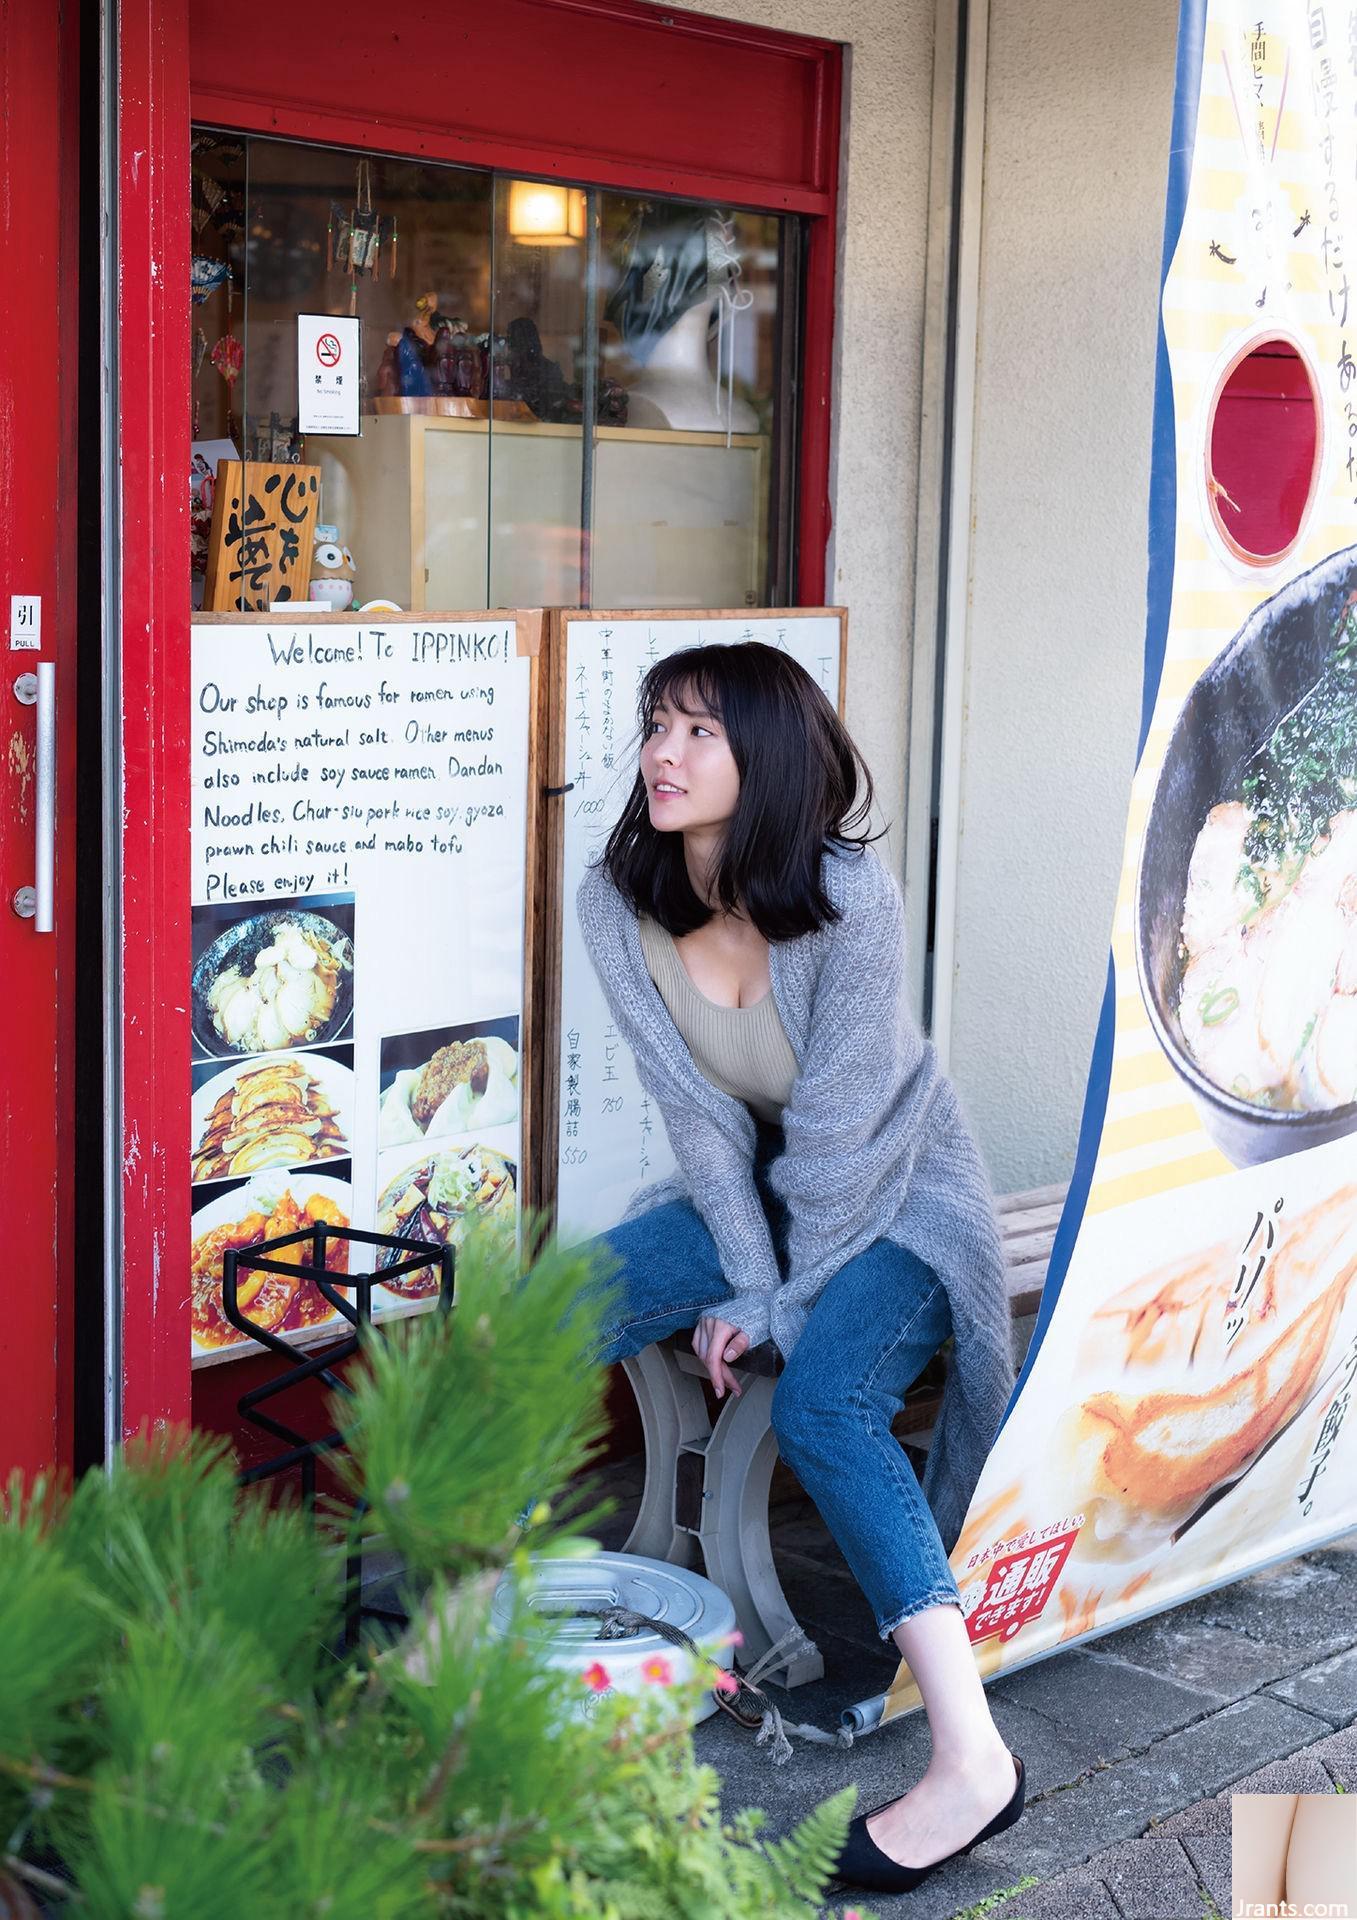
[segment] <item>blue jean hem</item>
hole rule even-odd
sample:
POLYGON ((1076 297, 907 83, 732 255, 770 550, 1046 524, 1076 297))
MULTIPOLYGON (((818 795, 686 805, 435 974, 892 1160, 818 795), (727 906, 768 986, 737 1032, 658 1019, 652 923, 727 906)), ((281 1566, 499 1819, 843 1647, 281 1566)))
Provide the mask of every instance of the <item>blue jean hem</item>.
POLYGON ((954 1586, 950 1588, 939 1588, 917 1597, 887 1623, 878 1625, 879 1636, 883 1640, 889 1639, 894 1630, 921 1612, 940 1605, 954 1605, 960 1610, 961 1604, 959 1592, 954 1586))

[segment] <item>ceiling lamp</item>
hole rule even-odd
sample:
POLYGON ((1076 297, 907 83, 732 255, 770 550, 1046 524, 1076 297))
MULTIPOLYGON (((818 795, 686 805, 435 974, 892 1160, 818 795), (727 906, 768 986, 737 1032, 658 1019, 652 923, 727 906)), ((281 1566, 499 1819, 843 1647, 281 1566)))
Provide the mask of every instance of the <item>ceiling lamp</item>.
POLYGON ((511 238, 522 244, 547 247, 574 245, 584 238, 586 219, 586 197, 583 190, 550 183, 514 179, 509 186, 508 228, 511 238))

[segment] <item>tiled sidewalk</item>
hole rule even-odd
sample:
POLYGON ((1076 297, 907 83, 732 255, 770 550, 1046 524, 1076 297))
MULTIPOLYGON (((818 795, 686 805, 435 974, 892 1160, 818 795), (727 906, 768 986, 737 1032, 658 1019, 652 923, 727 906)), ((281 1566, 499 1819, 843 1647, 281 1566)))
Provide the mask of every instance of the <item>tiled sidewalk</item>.
MULTIPOLYGON (((1229 1790, 1357 1789, 1357 1539, 1357 1535, 993 1683, 988 1690, 999 1729, 1028 1766, 1029 1810, 1018 1827, 906 1896, 865 1901, 883 1920, 950 1920, 1001 1894, 1010 1897, 979 1912, 990 1920, 1204 1920, 1229 1913, 1229 1790)), ((895 1670, 894 1655, 878 1640, 870 1610, 813 1508, 780 1468, 774 1482, 774 1549, 788 1599, 826 1658, 824 1680, 774 1697, 788 1719, 833 1728, 843 1705, 883 1692, 895 1670)), ((720 1771, 726 1808, 760 1805, 769 1815, 768 1835, 784 1831, 832 1791, 856 1781, 860 1806, 873 1806, 905 1790, 927 1762, 927 1729, 917 1713, 863 1739, 849 1752, 796 1742, 793 1760, 780 1767, 725 1715, 706 1721, 696 1734, 699 1755, 720 1771)))
MULTIPOLYGON (((1357 1728, 1352 1725, 1232 1783, 1230 1789, 1156 1822, 1145 1836, 1103 1850, 1083 1866, 1005 1901, 997 1911, 1006 1920, 1205 1920, 1227 1920, 1231 1910, 1230 1792, 1269 1793, 1357 1792, 1357 1728)), ((1355 1656, 1345 1656, 1350 1670, 1355 1656)))

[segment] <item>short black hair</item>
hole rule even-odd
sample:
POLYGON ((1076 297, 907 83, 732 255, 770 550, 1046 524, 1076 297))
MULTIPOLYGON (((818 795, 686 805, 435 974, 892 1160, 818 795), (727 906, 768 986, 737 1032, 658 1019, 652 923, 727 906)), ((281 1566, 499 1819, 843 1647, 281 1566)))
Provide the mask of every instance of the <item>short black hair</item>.
MULTIPOLYGON (((726 732, 740 777, 739 797, 715 869, 713 894, 722 911, 742 909, 767 940, 780 942, 817 930, 840 917, 822 885, 821 862, 828 845, 860 849, 879 836, 864 832, 875 798, 870 772, 828 698, 809 673, 785 651, 753 641, 687 648, 656 661, 638 689, 638 717, 643 741, 660 703, 688 714, 703 709, 718 720, 726 732)), ((680 832, 658 832, 650 822, 646 785, 639 770, 625 808, 608 839, 601 862, 628 903, 679 936, 706 924, 714 911, 695 893, 688 876, 680 832)))

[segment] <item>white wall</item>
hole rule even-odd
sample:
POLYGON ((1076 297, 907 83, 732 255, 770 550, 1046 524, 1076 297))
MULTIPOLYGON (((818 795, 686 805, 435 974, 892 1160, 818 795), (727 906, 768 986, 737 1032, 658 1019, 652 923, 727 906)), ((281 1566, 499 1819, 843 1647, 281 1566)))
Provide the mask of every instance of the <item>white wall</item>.
POLYGON ((974 459, 971 609, 968 635, 951 1070, 1001 1192, 1066 1178, 1072 1167, 1089 1058, 1104 982, 1139 716, 1145 604, 1146 524, 1161 233, 1174 78, 1177 0, 1145 0, 1132 11, 1065 0, 991 0, 974 459))
POLYGON ((893 823, 885 857, 902 861, 914 568, 914 537, 932 78, 933 0, 701 0, 702 13, 850 43, 845 79, 846 148, 841 174, 838 334, 831 481, 834 524, 826 582, 827 600, 850 609, 846 720, 877 781, 883 819, 893 823))

